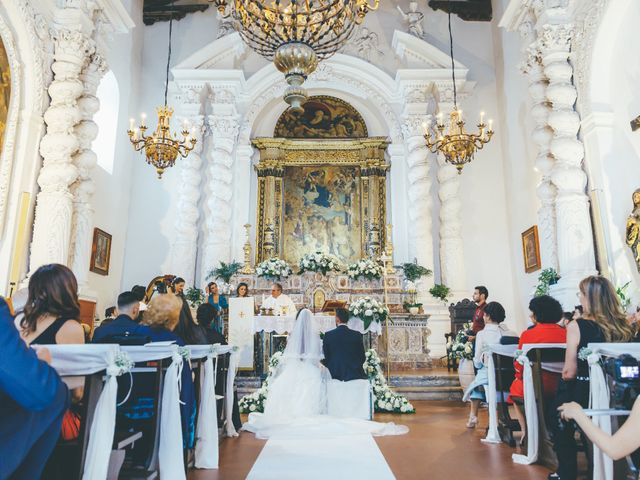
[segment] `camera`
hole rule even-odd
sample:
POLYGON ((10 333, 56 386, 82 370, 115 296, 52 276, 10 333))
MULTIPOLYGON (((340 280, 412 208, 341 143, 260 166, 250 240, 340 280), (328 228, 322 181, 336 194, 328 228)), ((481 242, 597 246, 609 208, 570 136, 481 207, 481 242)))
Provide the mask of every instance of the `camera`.
POLYGON ((612 407, 631 410, 634 402, 640 391, 640 364, 636 358, 628 354, 624 354, 617 358, 609 358, 605 360, 604 365, 605 370, 612 382, 612 407))
POLYGON ((155 283, 157 293, 162 294, 166 294, 167 292, 167 285, 162 281, 157 281, 156 284, 155 283))

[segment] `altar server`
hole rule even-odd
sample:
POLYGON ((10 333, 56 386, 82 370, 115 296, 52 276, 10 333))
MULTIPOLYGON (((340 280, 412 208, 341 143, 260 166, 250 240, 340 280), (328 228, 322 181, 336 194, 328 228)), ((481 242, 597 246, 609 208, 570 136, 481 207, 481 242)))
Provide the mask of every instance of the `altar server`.
POLYGON ((272 287, 271 292, 271 296, 264 300, 262 307, 269 309, 273 309, 273 313, 276 315, 291 316, 295 315, 297 312, 295 305, 291 299, 286 295, 282 293, 282 284, 276 283, 272 287))

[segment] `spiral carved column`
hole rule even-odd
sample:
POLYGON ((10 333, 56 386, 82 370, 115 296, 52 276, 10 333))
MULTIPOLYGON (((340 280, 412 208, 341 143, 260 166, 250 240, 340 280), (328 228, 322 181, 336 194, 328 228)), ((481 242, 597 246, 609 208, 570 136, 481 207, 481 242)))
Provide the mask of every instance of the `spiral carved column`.
POLYGON ((205 227, 206 232, 204 249, 202 257, 201 272, 203 282, 206 275, 211 269, 217 267, 220 261, 227 262, 231 260, 231 242, 233 227, 231 219, 233 208, 232 204, 233 188, 233 152, 238 134, 239 124, 236 116, 225 116, 209 115, 208 120, 211 131, 211 146, 208 152, 210 187, 207 200, 208 214, 205 227))
POLYGON ((548 123, 550 108, 546 97, 548 82, 543 70, 538 49, 531 50, 528 61, 522 71, 529 76, 529 91, 532 101, 531 112, 536 125, 531 136, 538 148, 538 154, 536 158, 535 165, 541 176, 537 189, 537 194, 540 201, 540 207, 538 211, 538 221, 542 263, 545 267, 558 268, 555 202, 557 190, 551 179, 551 175, 555 161, 549 150, 553 132, 548 123))
POLYGON ((76 125, 74 130, 79 141, 79 151, 72 157, 78 172, 77 180, 72 184, 71 189, 73 196, 73 218, 71 240, 70 265, 76 276, 81 291, 86 290, 90 259, 92 237, 93 217, 94 212, 91 201, 95 190, 95 183, 92 177, 92 171, 97 162, 97 156, 90 148, 98 133, 98 125, 92 120, 100 105, 96 95, 97 88, 101 78, 107 70, 107 66, 103 57, 97 53, 92 55, 88 64, 80 77, 84 87, 83 93, 77 103, 81 113, 81 121, 76 125))
MULTIPOLYGON (((432 211, 433 205, 431 193, 432 181, 430 175, 430 166, 428 160, 428 152, 424 136, 424 124, 428 123, 429 115, 411 115, 406 120, 403 126, 403 131, 407 152, 407 162, 409 169, 407 174, 409 183, 408 196, 410 208, 408 212, 410 223, 410 233, 411 251, 420 265, 432 269, 434 265, 434 258, 432 224, 432 211)), ((421 291, 427 292, 433 284, 433 276, 423 278, 421 285, 421 291)))
POLYGON ((575 290, 580 279, 595 272, 595 259, 592 228, 589 210, 589 201, 585 191, 587 178, 582 166, 584 151, 582 142, 578 140, 577 135, 580 125, 580 118, 574 107, 577 93, 572 81, 573 69, 569 62, 570 45, 572 33, 572 27, 568 25, 549 25, 544 27, 542 35, 544 73, 549 80, 546 96, 552 106, 548 122, 553 131, 553 138, 550 144, 550 150, 555 159, 551 174, 551 180, 557 189, 556 208, 559 273, 561 277, 560 288, 575 290))
MULTIPOLYGON (((188 285, 194 285, 198 239, 198 231, 200 187, 202 173, 201 169, 202 163, 204 115, 195 114, 184 117, 192 127, 197 141, 193 150, 180 163, 180 176, 181 180, 178 195, 178 214, 175 225, 175 234, 172 249, 171 271, 175 274, 183 277, 188 285)), ((195 107, 199 112, 200 104, 195 107)))
POLYGON ((31 248, 30 267, 31 273, 41 265, 53 262, 67 264, 69 259, 73 205, 73 196, 69 188, 78 177, 78 168, 74 163, 74 156, 81 145, 74 128, 82 118, 82 111, 77 102, 84 90, 80 75, 94 49, 92 43, 83 32, 61 27, 54 32, 54 60, 52 66, 54 77, 48 89, 51 100, 50 105, 44 115, 47 131, 40 144, 40 152, 43 158, 43 166, 39 174, 38 183, 41 189, 37 196, 33 237, 31 248))

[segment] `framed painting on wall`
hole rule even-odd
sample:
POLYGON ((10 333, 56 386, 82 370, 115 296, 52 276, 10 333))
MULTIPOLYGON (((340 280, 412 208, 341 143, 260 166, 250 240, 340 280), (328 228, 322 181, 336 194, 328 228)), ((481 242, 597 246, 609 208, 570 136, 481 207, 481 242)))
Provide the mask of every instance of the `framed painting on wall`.
POLYGON ((538 230, 536 224, 522 233, 522 243, 524 264, 526 274, 541 269, 540 249, 539 244, 538 230))
POLYGON ((109 272, 110 258, 110 254, 112 239, 112 235, 98 228, 94 228, 90 266, 90 271, 106 276, 109 272))

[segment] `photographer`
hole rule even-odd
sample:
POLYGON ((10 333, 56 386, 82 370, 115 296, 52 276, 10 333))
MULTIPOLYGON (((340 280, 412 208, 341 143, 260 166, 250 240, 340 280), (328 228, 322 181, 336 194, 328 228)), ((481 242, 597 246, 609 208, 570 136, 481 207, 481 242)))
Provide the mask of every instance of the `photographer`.
POLYGON ((619 430, 612 436, 606 433, 596 426, 584 412, 582 406, 575 402, 566 403, 557 408, 564 421, 574 420, 591 441, 597 445, 603 452, 614 460, 617 460, 633 453, 636 449, 640 448, 640 437, 637 432, 640 430, 640 400, 636 399, 629 417, 619 430))

